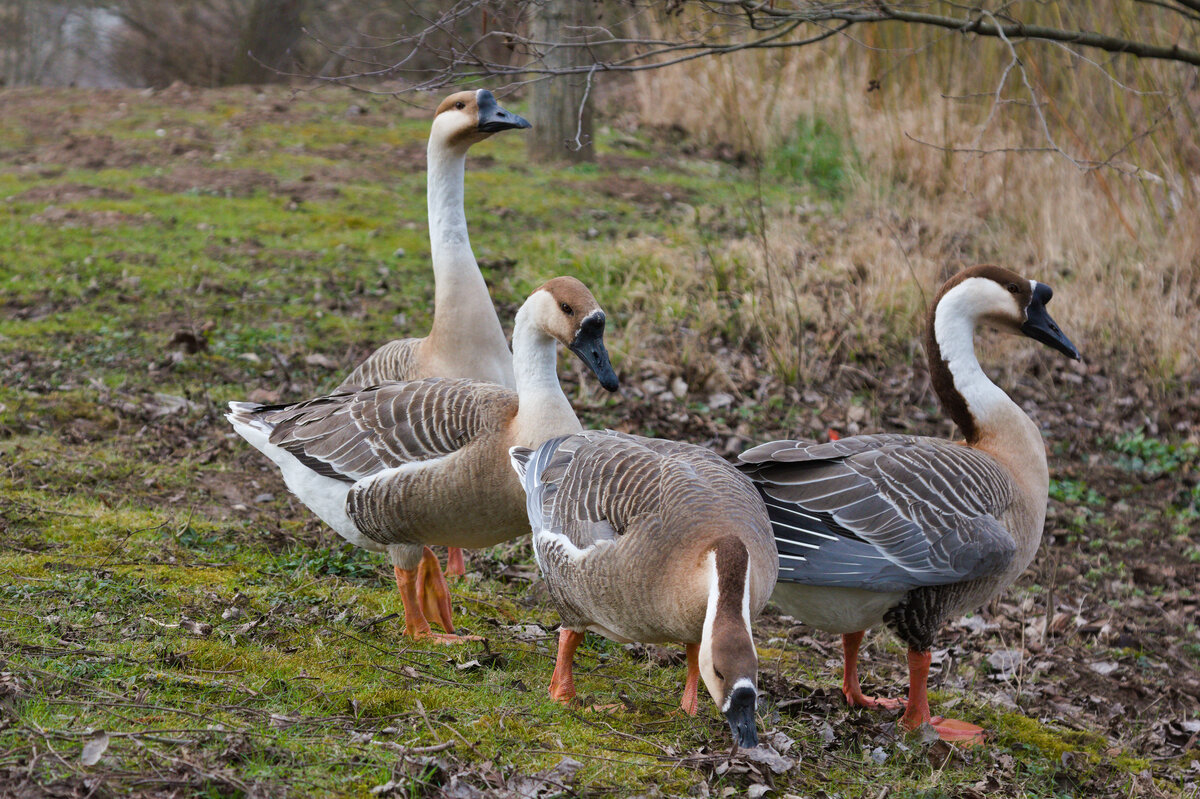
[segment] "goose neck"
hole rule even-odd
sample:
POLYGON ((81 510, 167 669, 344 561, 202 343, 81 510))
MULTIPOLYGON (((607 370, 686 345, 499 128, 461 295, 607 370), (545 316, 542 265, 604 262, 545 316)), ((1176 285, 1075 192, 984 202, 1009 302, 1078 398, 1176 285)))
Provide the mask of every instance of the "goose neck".
POLYGON ((962 432, 968 443, 973 445, 1000 429, 1015 424, 1033 426, 1031 422, 1015 402, 986 375, 976 356, 974 338, 981 311, 969 285, 964 283, 948 291, 935 306, 930 320, 927 347, 932 384, 941 404, 962 432))
POLYGON ((464 187, 466 152, 452 149, 436 138, 431 138, 428 147, 427 200, 431 249, 436 272, 439 266, 476 266, 470 247, 464 208, 464 187))
POLYGON ((704 559, 708 576, 708 599, 699 650, 699 667, 710 693, 720 709, 728 718, 735 695, 750 691, 752 696, 756 690, 757 655, 751 630, 749 557, 745 544, 735 536, 728 536, 717 541, 704 559))
POLYGON ((519 399, 518 419, 522 421, 521 427, 532 432, 537 429, 539 438, 532 447, 553 436, 579 432, 582 428, 559 382, 557 372, 557 341, 534 322, 528 302, 517 314, 513 336, 513 366, 516 389, 519 399))

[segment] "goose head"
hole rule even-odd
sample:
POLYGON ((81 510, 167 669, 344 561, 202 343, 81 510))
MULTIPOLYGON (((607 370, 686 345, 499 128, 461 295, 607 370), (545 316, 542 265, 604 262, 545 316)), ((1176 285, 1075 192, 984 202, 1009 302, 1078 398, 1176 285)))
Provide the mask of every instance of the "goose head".
POLYGON ((491 92, 485 89, 454 93, 444 99, 436 110, 431 138, 439 139, 452 148, 464 150, 498 132, 510 129, 523 129, 531 127, 530 123, 522 117, 500 106, 491 92))
POLYGON ((935 306, 935 326, 945 312, 972 317, 975 322, 988 324, 1002 331, 1027 336, 1048 346, 1075 360, 1082 359, 1077 349, 1049 315, 1046 306, 1054 294, 1047 284, 1025 278, 1010 270, 997 266, 985 265, 965 269, 953 277, 943 286, 935 306))
POLYGON ((527 317, 536 329, 566 346, 592 370, 603 387, 609 391, 617 391, 620 383, 611 364, 603 339, 606 315, 592 294, 583 283, 572 277, 556 277, 542 285, 531 295, 518 313, 518 325, 523 315, 527 317))
POLYGON ((709 568, 712 574, 708 604, 698 658, 701 677, 711 697, 726 718, 737 746, 743 748, 754 748, 758 744, 755 714, 757 699, 757 655, 750 629, 750 588, 746 550, 739 542, 735 545, 722 542, 717 549, 709 553, 709 568))

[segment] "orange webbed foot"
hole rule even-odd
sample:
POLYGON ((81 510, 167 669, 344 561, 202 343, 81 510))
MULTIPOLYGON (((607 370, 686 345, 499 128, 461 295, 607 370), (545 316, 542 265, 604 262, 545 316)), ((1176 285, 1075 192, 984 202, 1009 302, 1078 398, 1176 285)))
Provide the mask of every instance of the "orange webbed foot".
POLYGON ((867 696, 860 690, 843 688, 843 694, 848 704, 853 707, 860 707, 872 709, 897 710, 904 707, 905 703, 903 699, 883 698, 867 696))
POLYGON ((940 739, 947 742, 970 746, 981 745, 986 741, 986 731, 981 727, 964 721, 935 717, 930 720, 931 725, 937 731, 940 739))

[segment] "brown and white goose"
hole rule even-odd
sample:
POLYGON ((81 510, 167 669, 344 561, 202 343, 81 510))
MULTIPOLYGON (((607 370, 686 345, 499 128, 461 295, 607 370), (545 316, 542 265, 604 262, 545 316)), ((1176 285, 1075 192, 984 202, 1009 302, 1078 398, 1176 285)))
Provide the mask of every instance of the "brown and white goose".
POLYGON ((572 675, 573 656, 587 629, 621 642, 683 642, 687 649, 688 674, 681 705, 692 716, 698 711, 698 681, 702 677, 711 696, 726 717, 738 746, 752 747, 757 744, 755 721, 757 659, 750 623, 768 600, 778 574, 776 550, 765 508, 752 484, 721 458, 699 446, 604 431, 589 431, 548 441, 536 449, 515 447, 510 454, 525 490, 536 558, 562 620, 557 661, 550 687, 551 697, 564 703, 576 695, 572 675))
POLYGON ((925 340, 932 383, 940 402, 966 437, 963 442, 896 434, 858 436, 825 443, 776 440, 741 454, 742 468, 757 485, 768 507, 780 553, 780 577, 773 599, 786 612, 819 629, 843 634, 844 667, 843 692, 851 705, 897 707, 901 703, 864 696, 856 673, 857 652, 865 629, 886 623, 909 646, 910 695, 900 724, 908 730, 930 721, 947 740, 981 740, 983 731, 975 725, 931 717, 926 693, 931 650, 937 631, 948 618, 979 607, 1005 590, 1032 561, 1041 539, 1047 501, 1048 475, 1045 444, 1036 424, 982 371, 974 351, 974 331, 980 323, 1028 336, 1078 360, 1079 353, 1047 313, 1051 288, 994 265, 963 270, 943 284, 931 311, 925 340))
POLYGON ((464 174, 468 149, 499 131, 531 127, 525 119, 499 106, 491 92, 482 89, 453 94, 443 100, 435 114, 427 149, 427 209, 435 287, 434 322, 427 337, 394 340, 380 347, 349 374, 338 390, 370 386, 387 380, 410 380, 431 377, 458 377, 515 387, 511 352, 470 244, 464 208, 464 174))
POLYGON ((573 277, 554 278, 532 293, 517 313, 514 336, 516 391, 481 381, 440 378, 382 384, 286 406, 234 402, 227 417, 238 433, 277 464, 291 492, 349 542, 373 551, 388 549, 405 607, 406 633, 417 638, 456 639, 431 633, 427 614, 434 614, 447 633, 453 633, 449 597, 428 544, 483 548, 528 532, 524 491, 510 468, 508 452, 512 446, 535 447, 550 437, 578 432, 581 427, 557 379, 556 340, 569 347, 611 392, 619 386, 603 342, 605 315, 587 288, 573 277))
MULTIPOLYGON (((490 91, 482 89, 455 93, 444 99, 436 111, 427 148, 427 198, 428 220, 435 285, 434 320, 428 337, 393 340, 379 348, 350 373, 337 390, 370 386, 386 381, 404 381, 435 377, 453 377, 484 381, 515 388, 511 353, 469 241, 464 206, 464 176, 467 151, 472 146, 503 130, 530 128, 530 122, 500 106, 490 91)), ((461 549, 451 548, 447 562, 447 574, 460 576, 465 572, 461 549)))

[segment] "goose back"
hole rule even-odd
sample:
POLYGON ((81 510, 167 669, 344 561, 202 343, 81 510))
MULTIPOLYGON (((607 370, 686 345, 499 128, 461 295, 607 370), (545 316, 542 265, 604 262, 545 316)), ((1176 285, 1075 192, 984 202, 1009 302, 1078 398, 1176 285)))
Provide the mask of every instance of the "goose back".
POLYGON ((386 383, 355 392, 345 392, 291 406, 259 407, 252 412, 259 422, 271 426, 270 443, 287 451, 311 471, 350 484, 345 501, 346 512, 360 533, 380 545, 446 543, 458 546, 486 546, 520 535, 527 530, 521 487, 506 465, 506 451, 519 404, 516 393, 497 385, 467 380, 433 378, 405 383, 386 383), (501 476, 499 484, 487 476, 501 476))
POLYGON ((590 431, 550 441, 532 453, 523 478, 534 534, 535 553, 565 627, 573 629, 593 628, 617 640, 658 641, 700 641, 711 583, 706 559, 718 539, 734 534, 744 542, 750 561, 750 612, 756 615, 770 596, 777 570, 775 550, 765 509, 750 483, 715 454, 696 446, 605 431, 590 431))
MULTIPOLYGON (((429 374, 427 369, 421 369, 419 363, 419 351, 421 343, 426 339, 416 338, 392 340, 378 348, 352 371, 334 391, 344 391, 373 386, 386 381, 409 381, 438 375, 429 374)), ((439 376, 452 377, 471 377, 466 375, 448 374, 439 376)))
POLYGON ((868 435, 825 443, 779 440, 742 454, 743 469, 752 476, 768 506, 781 550, 781 579, 814 584, 890 591, 960 582, 1005 573, 1012 566, 1017 547, 1010 525, 1020 521, 1012 513, 1017 494, 1010 476, 988 454, 945 440, 901 435, 868 435))

